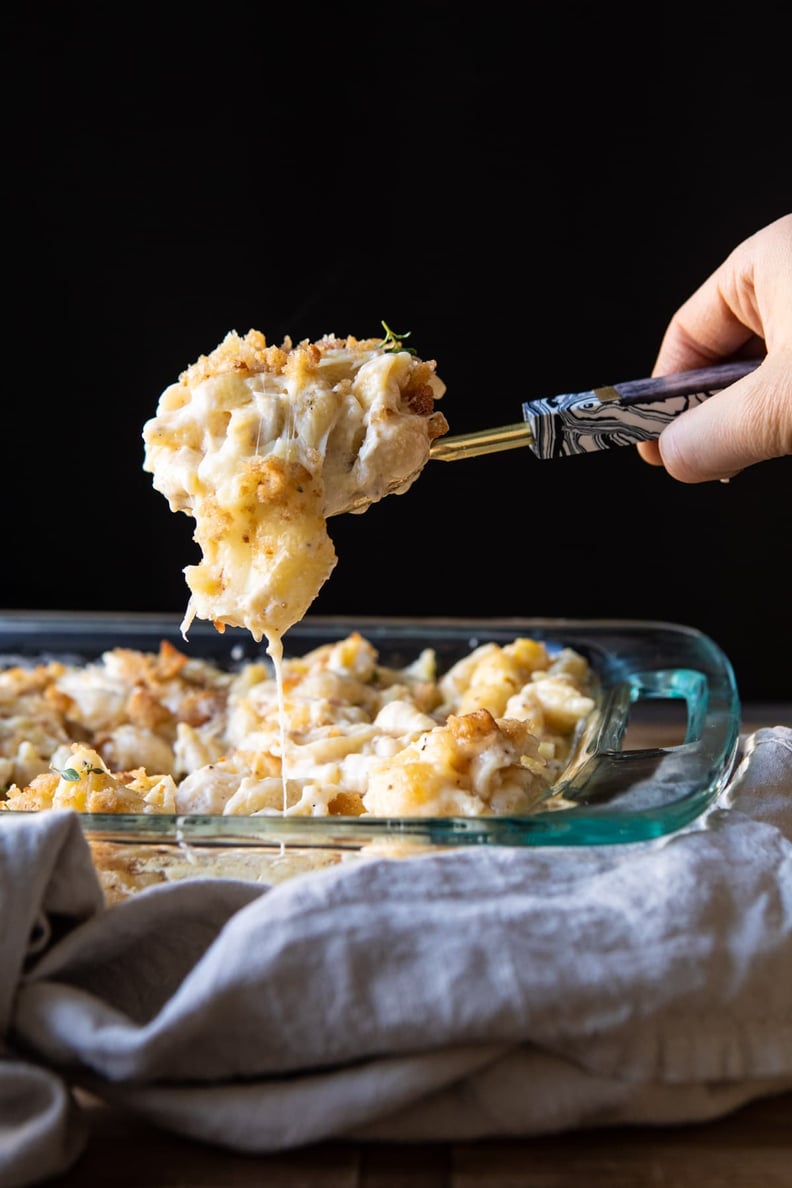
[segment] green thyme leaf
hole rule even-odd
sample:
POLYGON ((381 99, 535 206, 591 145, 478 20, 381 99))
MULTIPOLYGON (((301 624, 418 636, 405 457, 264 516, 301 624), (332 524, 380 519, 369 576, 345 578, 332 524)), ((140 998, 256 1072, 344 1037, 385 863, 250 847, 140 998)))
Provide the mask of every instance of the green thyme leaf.
POLYGON ((75 768, 70 767, 61 770, 51 764, 50 769, 68 782, 76 782, 80 780, 82 775, 89 774, 104 774, 104 770, 100 767, 92 766, 85 760, 82 764, 82 773, 78 772, 75 768))
POLYGON ((400 334, 396 333, 389 327, 385 321, 380 321, 386 333, 385 338, 377 344, 379 348, 383 348, 386 353, 394 353, 404 351, 412 355, 418 354, 415 349, 403 346, 403 340, 411 336, 411 331, 400 334))
POLYGON ((63 779, 70 782, 74 782, 79 781, 80 777, 79 773, 74 768, 58 769, 53 765, 51 765, 51 769, 59 775, 63 779))

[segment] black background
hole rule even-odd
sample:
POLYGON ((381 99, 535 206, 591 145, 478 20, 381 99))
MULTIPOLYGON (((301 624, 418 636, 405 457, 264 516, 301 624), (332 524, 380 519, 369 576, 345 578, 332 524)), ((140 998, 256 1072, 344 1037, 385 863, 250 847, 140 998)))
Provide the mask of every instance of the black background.
MULTIPOLYGON (((6 17, 3 59, 5 102, 7 332, 4 401, 5 550, 2 607, 183 612, 188 596, 181 569, 198 559, 191 518, 172 514, 143 471, 141 431, 163 388, 232 329, 259 328, 272 343, 327 334, 379 335, 383 318, 437 367, 449 390, 441 404, 454 434, 520 420, 522 400, 648 375, 671 312, 741 239, 791 209, 789 42, 775 5, 640 6, 406 3, 368 4, 217 5, 203 12, 65 4, 6 17)), ((329 614, 656 618, 700 627, 730 654, 744 698, 772 700, 792 697, 789 561, 792 458, 755 466, 728 484, 685 486, 626 450, 543 463, 522 449, 453 465, 432 462, 410 492, 329 524, 339 562, 312 609, 329 614)))

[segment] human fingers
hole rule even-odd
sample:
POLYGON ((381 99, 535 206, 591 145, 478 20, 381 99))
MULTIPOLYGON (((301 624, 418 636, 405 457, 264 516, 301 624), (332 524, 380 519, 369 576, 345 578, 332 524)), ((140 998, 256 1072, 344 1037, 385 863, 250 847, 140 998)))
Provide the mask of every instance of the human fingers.
POLYGON ((662 374, 699 367, 737 355, 758 354, 792 341, 792 213, 768 225, 739 244, 674 314, 665 332, 652 374, 662 374))
MULTIPOLYGON (((653 375, 693 369, 730 357, 760 356, 764 351, 792 349, 792 215, 784 216, 742 242, 678 310, 667 327, 653 370, 653 375)), ((693 445, 688 433, 715 429, 715 415, 738 417, 734 426, 717 426, 722 432, 718 435, 733 444, 721 451, 724 455, 733 449, 744 456, 746 448, 739 448, 741 402, 723 399, 724 393, 719 393, 718 402, 706 415, 692 420, 692 410, 679 419, 687 424, 678 437, 676 429, 669 439, 642 443, 637 447, 642 458, 652 465, 664 465, 667 456, 678 471, 698 473, 699 467, 694 463, 687 464, 679 451, 682 446, 692 453, 693 445)), ((755 450, 769 451, 775 438, 783 439, 784 404, 778 407, 779 398, 768 391, 767 434, 757 436, 755 450)), ((701 442, 699 452, 714 465, 714 443, 701 442)), ((747 385, 748 389, 761 392, 762 377, 757 376, 757 383, 747 385)), ((691 478, 684 481, 703 481, 691 478)))
POLYGON ((672 477, 684 483, 697 483, 732 477, 747 467, 764 460, 792 453, 792 345, 788 352, 781 352, 764 360, 757 370, 678 417, 667 426, 657 442, 642 444, 656 446, 647 459, 663 466, 672 477))

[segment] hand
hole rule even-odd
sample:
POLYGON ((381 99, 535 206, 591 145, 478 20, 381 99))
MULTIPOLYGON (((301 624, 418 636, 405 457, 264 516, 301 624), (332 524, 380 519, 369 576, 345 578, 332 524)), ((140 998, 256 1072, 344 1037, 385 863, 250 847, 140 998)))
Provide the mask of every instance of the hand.
POLYGON ((731 358, 765 356, 757 370, 671 421, 658 440, 638 444, 639 454, 650 464, 664 466, 670 475, 685 484, 730 478, 752 464, 792 453, 792 214, 781 217, 742 242, 676 312, 666 329, 652 374, 657 375, 694 369, 731 358))

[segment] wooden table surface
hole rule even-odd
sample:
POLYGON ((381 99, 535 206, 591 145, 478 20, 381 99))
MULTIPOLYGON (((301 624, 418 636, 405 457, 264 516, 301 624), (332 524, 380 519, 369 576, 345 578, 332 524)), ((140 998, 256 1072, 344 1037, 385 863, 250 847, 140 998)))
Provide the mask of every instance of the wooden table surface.
POLYGON ((660 1128, 623 1128, 520 1139, 420 1145, 325 1143, 290 1152, 260 1156, 240 1155, 171 1136, 86 1098, 91 1133, 87 1149, 70 1173, 49 1182, 54 1188, 284 1188, 583 1188, 788 1188, 792 1185, 792 1093, 755 1101, 729 1116, 710 1123, 660 1128))
MULTIPOLYGON (((716 1121, 685 1126, 618 1128, 530 1138, 408 1145, 333 1142, 266 1156, 241 1155, 170 1135, 84 1094, 79 1097, 91 1131, 86 1149, 70 1172, 47 1182, 55 1188, 262 1188, 401 1188, 628 1188, 792 1188, 792 1092, 759 1099, 716 1121)), ((792 725, 792 704, 743 707, 743 729, 747 732, 764 725, 792 725)), ((646 724, 648 745, 653 741, 651 724, 646 724)))

